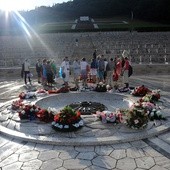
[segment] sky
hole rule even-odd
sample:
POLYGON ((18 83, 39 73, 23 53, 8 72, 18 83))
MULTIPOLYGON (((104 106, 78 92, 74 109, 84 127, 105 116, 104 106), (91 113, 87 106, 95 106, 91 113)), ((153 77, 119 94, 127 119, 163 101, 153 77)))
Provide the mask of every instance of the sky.
POLYGON ((0 0, 0 9, 3 10, 9 11, 14 10, 26 10, 35 9, 35 7, 44 6, 52 6, 54 4, 66 2, 71 1, 69 0, 0 0))

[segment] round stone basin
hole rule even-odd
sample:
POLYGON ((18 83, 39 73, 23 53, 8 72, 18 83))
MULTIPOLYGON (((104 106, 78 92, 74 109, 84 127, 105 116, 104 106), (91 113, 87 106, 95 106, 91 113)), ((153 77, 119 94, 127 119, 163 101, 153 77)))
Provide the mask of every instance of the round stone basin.
POLYGON ((66 105, 70 105, 71 103, 84 102, 84 101, 91 102, 97 102, 105 105, 109 111, 114 111, 119 108, 124 109, 128 109, 131 105, 133 102, 130 100, 125 97, 127 96, 111 93, 106 93, 92 92, 84 93, 80 92, 77 92, 73 93, 62 93, 54 95, 49 96, 39 100, 35 104, 41 107, 46 109, 49 107, 57 109, 59 111, 63 109, 66 105))

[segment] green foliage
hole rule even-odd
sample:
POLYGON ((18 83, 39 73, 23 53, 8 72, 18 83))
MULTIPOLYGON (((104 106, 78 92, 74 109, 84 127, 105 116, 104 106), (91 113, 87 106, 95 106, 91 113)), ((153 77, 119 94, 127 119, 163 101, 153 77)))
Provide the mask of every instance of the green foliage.
POLYGON ((76 116, 76 112, 69 106, 65 106, 63 109, 62 111, 61 109, 61 114, 63 114, 63 116, 68 115, 72 116, 76 116))
MULTIPOLYGON (((131 30, 142 31, 170 31, 170 6, 168 0, 73 0, 66 3, 56 4, 51 7, 44 7, 46 6, 39 7, 34 10, 26 11, 20 11, 20 13, 25 20, 32 26, 44 25, 44 23, 60 23, 61 25, 46 26, 36 29, 41 32, 62 32, 60 31, 72 32, 71 27, 71 23, 73 23, 75 19, 79 18, 81 16, 89 16, 95 19, 95 23, 99 25, 99 29, 96 31, 127 31, 131 30), (119 17, 118 21, 126 21, 130 24, 122 24, 106 23, 98 22, 96 18, 101 19, 105 19, 105 22, 109 17, 114 21, 119 17), (71 20, 68 24, 63 24, 71 20), (146 22, 138 22, 136 21, 148 21, 146 22), (151 23, 157 23, 153 25, 151 23)), ((11 34, 21 34, 20 25, 12 13, 8 17, 8 26, 6 21, 5 12, 0 11, 0 34, 4 35, 11 34)), ((88 31, 95 31, 94 29, 88 31)), ((80 30, 82 31, 86 31, 88 30, 80 30)))

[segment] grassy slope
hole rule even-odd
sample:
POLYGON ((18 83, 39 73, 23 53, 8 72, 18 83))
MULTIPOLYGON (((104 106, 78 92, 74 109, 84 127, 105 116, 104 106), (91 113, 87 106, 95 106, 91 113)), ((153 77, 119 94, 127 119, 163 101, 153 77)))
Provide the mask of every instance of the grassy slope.
MULTIPOLYGON (((133 29, 138 28, 146 28, 151 27, 155 28, 160 27, 169 27, 169 31, 170 29, 170 25, 165 25, 158 23, 147 22, 138 20, 129 21, 127 18, 112 18, 108 19, 109 18, 105 19, 94 19, 96 24, 99 26, 99 29, 119 29, 121 30, 122 28, 127 30, 133 28, 133 29), (125 21, 128 23, 126 24, 121 21, 125 21)), ((36 29, 41 32, 46 32, 64 31, 71 30, 71 27, 74 23, 74 21, 67 21, 69 22, 48 23, 41 25, 39 25, 36 29)))

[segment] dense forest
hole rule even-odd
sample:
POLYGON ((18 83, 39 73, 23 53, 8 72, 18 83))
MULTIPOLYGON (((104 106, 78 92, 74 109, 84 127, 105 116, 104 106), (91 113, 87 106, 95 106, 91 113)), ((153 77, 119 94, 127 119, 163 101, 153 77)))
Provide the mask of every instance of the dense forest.
POLYGON ((71 1, 66 2, 68 3, 56 4, 51 7, 39 7, 34 10, 29 11, 25 12, 21 12, 21 13, 25 18, 31 22, 43 22, 60 21, 74 19, 79 17, 80 16, 89 16, 93 18, 106 18, 121 17, 125 17, 132 18, 131 14, 133 11, 133 15, 134 19, 138 19, 148 21, 158 22, 165 23, 170 23, 170 5, 169 0, 75 0, 71 1))

